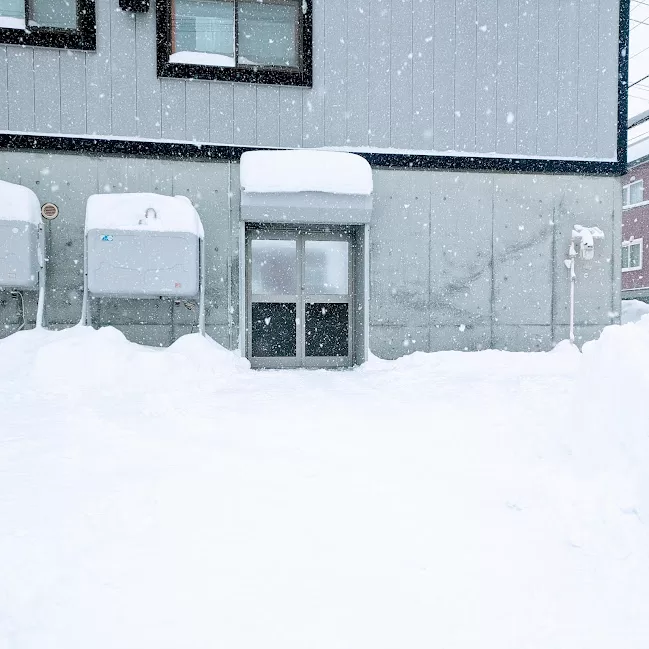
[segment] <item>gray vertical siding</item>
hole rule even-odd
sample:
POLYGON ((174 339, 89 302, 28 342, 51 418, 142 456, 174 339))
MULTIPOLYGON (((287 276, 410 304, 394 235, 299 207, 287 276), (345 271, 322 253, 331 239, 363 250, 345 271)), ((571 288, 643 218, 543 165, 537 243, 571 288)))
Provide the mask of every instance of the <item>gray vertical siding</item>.
POLYGON ((0 46, 0 128, 18 131, 169 139, 229 144, 294 147, 311 146, 364 147, 593 158, 616 157, 618 0, 313 0, 314 87, 309 89, 156 78, 155 10, 136 15, 118 10, 118 0, 97 0, 98 51, 90 53, 11 46, 0 46))

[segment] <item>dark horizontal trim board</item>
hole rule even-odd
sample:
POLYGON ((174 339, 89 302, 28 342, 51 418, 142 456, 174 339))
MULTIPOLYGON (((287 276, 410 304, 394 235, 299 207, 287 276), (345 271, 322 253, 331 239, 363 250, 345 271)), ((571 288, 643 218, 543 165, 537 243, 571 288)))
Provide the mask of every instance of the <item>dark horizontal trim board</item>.
MULTIPOLYGON (((114 139, 0 133, 0 149, 114 156, 127 156, 194 161, 238 162, 243 152, 264 149, 266 147, 254 147, 114 139)), ((625 162, 549 159, 532 159, 509 157, 450 156, 438 155, 360 152, 355 152, 375 167, 407 169, 456 170, 502 172, 595 175, 623 175, 626 170, 625 162)))

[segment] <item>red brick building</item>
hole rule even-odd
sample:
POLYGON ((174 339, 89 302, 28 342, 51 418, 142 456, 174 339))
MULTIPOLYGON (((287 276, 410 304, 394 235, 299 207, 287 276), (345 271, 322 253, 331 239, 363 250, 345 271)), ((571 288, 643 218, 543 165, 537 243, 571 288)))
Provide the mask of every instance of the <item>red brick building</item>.
POLYGON ((622 277, 622 297, 627 299, 632 298, 649 300, 649 155, 645 155, 630 163, 628 172, 623 181, 622 277))

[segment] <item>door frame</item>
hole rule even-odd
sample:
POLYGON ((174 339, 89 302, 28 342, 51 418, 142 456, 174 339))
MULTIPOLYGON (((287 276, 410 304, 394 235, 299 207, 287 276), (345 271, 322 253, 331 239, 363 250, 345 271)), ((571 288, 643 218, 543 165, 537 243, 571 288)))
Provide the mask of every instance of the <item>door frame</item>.
MULTIPOLYGON (((240 231, 239 266, 240 325, 239 330, 240 348, 241 354, 249 359, 253 368, 268 369, 299 368, 338 368, 349 367, 363 362, 367 357, 367 310, 368 304, 367 289, 369 274, 366 251, 368 235, 366 226, 335 224, 287 224, 242 222, 240 231), (296 296, 296 315, 301 320, 305 312, 304 304, 321 302, 348 303, 348 355, 344 357, 310 357, 304 355, 303 323, 296 327, 296 357, 273 357, 253 358, 251 354, 252 332, 252 303, 251 242, 255 237, 250 235, 250 231, 264 231, 288 238, 296 237, 297 243, 296 258, 298 270, 298 283, 295 290, 303 285, 302 278, 305 242, 309 240, 345 240, 349 242, 348 276, 349 288, 346 297, 331 295, 310 295, 301 291, 296 296), (330 237, 341 233, 345 234, 344 239, 330 237), (357 276, 362 269, 362 277, 357 276)), ((266 296, 273 302, 272 296, 266 296)))

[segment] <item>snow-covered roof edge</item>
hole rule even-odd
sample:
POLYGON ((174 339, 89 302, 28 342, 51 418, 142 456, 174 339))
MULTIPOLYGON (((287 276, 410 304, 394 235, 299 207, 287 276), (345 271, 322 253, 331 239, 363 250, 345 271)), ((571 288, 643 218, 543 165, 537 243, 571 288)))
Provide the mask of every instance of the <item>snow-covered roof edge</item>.
POLYGON ((364 158, 353 153, 312 149, 299 149, 297 150, 259 150, 246 152, 241 156, 240 181, 242 192, 249 193, 281 193, 320 192, 333 194, 370 196, 373 191, 373 183, 371 166, 364 158))

